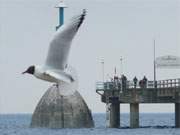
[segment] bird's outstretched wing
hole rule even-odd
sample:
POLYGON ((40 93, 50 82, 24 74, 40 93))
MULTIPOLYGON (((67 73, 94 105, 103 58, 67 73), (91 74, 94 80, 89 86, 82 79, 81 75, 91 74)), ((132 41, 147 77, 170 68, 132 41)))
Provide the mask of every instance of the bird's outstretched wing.
POLYGON ((67 62, 68 57, 70 48, 71 47, 71 43, 73 39, 79 28, 83 22, 84 19, 86 14, 86 10, 83 10, 83 13, 71 19, 70 22, 64 25, 59 28, 50 44, 50 46, 48 54, 46 61, 46 66, 47 66, 54 69, 60 70, 64 70, 66 68, 67 62))

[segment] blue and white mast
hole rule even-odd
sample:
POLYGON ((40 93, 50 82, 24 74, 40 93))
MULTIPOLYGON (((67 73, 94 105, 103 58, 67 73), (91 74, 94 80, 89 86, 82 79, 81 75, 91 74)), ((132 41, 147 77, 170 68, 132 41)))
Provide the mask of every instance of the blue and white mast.
POLYGON ((58 28, 64 24, 64 8, 68 8, 67 7, 64 2, 65 1, 61 0, 60 3, 54 8, 58 8, 59 10, 59 24, 60 25, 56 26, 56 30, 58 30, 58 28))

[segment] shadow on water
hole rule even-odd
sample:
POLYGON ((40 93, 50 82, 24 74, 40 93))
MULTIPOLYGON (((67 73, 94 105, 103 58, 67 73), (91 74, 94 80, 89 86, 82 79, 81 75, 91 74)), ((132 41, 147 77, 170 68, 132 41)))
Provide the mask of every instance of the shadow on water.
MULTIPOLYGON (((160 129, 164 129, 175 128, 175 126, 170 126, 162 125, 164 126, 160 125, 162 126, 158 125, 156 126, 141 126, 138 128, 147 128, 160 129)), ((124 127, 120 127, 119 129, 133 129, 128 126, 124 127)))

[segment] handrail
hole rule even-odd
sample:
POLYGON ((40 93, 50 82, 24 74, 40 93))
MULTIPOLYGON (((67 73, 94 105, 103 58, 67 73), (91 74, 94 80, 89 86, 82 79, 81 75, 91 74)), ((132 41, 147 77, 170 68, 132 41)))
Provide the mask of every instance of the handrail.
POLYGON ((166 80, 161 80, 157 81, 157 88, 169 88, 176 87, 180 87, 180 79, 170 79, 166 80))
MULTIPOLYGON (((122 83, 121 81, 117 82, 110 81, 108 82, 97 82, 96 85, 96 90, 122 90, 123 85, 120 83, 122 83)), ((176 88, 178 87, 179 89, 180 85, 180 78, 176 79, 173 79, 159 80, 156 82, 157 86, 157 88, 176 88)), ((147 81, 147 82, 144 86, 140 86, 138 81, 136 85, 137 86, 135 86, 133 81, 126 81, 125 87, 128 88, 143 88, 141 87, 146 88, 154 88, 154 81, 147 81)))

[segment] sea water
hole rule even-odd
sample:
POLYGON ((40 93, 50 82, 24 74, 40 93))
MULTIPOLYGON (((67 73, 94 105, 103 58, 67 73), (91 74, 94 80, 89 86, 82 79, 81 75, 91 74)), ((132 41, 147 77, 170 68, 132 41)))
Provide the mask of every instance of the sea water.
POLYGON ((121 128, 106 128, 106 119, 105 114, 93 114, 93 118, 95 123, 95 127, 93 128, 87 129, 83 128, 77 129, 58 129, 38 128, 31 128, 29 127, 31 120, 31 114, 14 114, 0 115, 0 135, 180 135, 180 129, 174 127, 174 115, 173 113, 170 113, 166 114, 140 114, 140 128, 134 129, 130 129, 129 126, 129 114, 121 114, 121 128))

